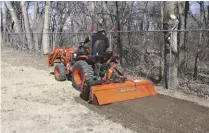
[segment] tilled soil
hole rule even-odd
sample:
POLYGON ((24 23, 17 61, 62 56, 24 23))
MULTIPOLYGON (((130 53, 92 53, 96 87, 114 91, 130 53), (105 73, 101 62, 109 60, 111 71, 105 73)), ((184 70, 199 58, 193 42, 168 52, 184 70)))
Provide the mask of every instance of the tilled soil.
MULTIPOLYGON (((127 127, 138 132, 145 132, 160 133, 164 132, 171 133, 204 133, 209 132, 209 109, 202 106, 199 106, 191 102, 186 101, 177 99, 162 95, 158 95, 158 96, 133 100, 101 106, 100 107, 91 105, 89 108, 94 111, 98 112, 100 114, 104 114, 108 118, 116 122, 122 123, 124 127, 127 127)), ((90 106, 85 103, 79 99, 76 99, 87 106, 90 106)))
POLYGON ((1 111, 2 121, 2 132, 45 132, 96 132, 128 132, 151 133, 149 132, 158 133, 164 132, 171 133, 209 133, 209 108, 195 104, 196 103, 178 99, 160 94, 156 96, 121 102, 111 104, 103 106, 97 106, 89 104, 79 98, 79 92, 72 88, 70 81, 60 82, 55 81, 53 77, 54 76, 49 74, 54 70, 47 67, 45 58, 32 54, 23 53, 9 49, 2 49, 2 72, 1 76, 2 80, 1 90, 2 100, 2 107, 1 111))

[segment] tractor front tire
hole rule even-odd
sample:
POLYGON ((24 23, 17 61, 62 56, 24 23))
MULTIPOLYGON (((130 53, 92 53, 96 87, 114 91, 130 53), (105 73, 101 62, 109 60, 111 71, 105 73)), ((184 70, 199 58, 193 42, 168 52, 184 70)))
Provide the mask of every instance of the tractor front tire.
POLYGON ((54 68, 54 70, 55 80, 59 81, 63 81, 66 80, 66 69, 64 65, 65 64, 60 63, 58 64, 56 64, 54 68))

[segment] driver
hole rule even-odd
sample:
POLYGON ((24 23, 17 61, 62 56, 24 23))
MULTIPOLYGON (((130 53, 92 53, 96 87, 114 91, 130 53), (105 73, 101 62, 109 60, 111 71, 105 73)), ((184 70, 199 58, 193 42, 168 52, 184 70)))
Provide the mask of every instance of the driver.
POLYGON ((84 43, 88 45, 90 48, 91 46, 91 52, 92 50, 91 55, 95 54, 92 52, 99 52, 97 53, 104 52, 109 48, 109 41, 106 35, 106 33, 104 29, 101 27, 103 27, 102 24, 103 22, 100 20, 97 24, 98 31, 97 32, 92 34, 92 35, 87 36, 84 41, 84 43), (101 47, 98 47, 98 43, 102 43, 104 44, 99 46, 101 47), (88 42, 92 41, 91 42, 91 43, 88 42))

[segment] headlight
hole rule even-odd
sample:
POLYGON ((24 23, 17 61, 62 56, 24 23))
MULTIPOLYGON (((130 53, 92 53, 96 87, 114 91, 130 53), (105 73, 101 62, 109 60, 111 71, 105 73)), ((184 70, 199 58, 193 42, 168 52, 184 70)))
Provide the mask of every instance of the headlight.
POLYGON ((75 52, 73 56, 75 57, 73 58, 76 58, 77 54, 75 52))

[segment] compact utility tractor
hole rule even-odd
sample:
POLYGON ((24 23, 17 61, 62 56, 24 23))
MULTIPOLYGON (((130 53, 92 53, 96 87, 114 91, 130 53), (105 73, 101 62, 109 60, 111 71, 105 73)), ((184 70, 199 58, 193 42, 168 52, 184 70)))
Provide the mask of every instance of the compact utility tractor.
POLYGON ((83 100, 96 104, 101 105, 121 101, 154 95, 158 94, 153 86, 151 81, 147 80, 131 80, 127 78, 121 70, 116 56, 113 56, 113 51, 107 51, 107 46, 109 46, 108 38, 105 36, 101 37, 101 33, 96 33, 91 40, 91 46, 86 46, 82 41, 77 48, 75 47, 64 49, 58 46, 54 49, 53 53, 47 53, 48 62, 48 66, 54 66, 55 64, 54 70, 55 80, 62 81, 66 80, 66 75, 70 75, 72 82, 74 88, 80 91, 80 95, 83 100))

